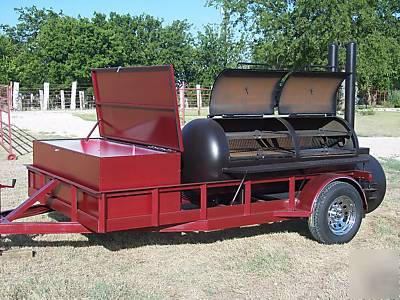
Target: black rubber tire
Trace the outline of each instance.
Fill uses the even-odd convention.
[[[308,220],[308,225],[312,236],[319,242],[325,244],[342,244],[351,241],[358,231],[360,227],[363,216],[363,205],[361,197],[359,193],[355,187],[348,183],[339,181],[335,181],[325,186],[318,197],[314,206],[314,210]],[[330,230],[328,222],[328,211],[329,207],[334,200],[340,196],[347,196],[353,200],[355,204],[355,217],[354,224],[348,232],[342,235],[337,235]]]

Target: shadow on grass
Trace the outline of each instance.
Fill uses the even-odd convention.
[[[0,241],[0,247],[10,248],[15,247],[60,247],[64,246],[71,247],[84,247],[100,245],[111,251],[116,251],[152,245],[171,245],[194,244],[208,244],[220,241],[244,238],[266,234],[289,232],[294,232],[311,239],[306,220],[302,219],[295,219],[271,224],[263,224],[258,226],[237,228],[228,229],[220,231],[209,232],[189,233],[183,235],[180,233],[166,233],[142,231],[125,231],[102,234],[93,233],[91,234],[84,234],[88,239],[88,241],[63,240],[62,235],[56,240],[52,241],[34,240],[39,235],[7,235],[8,241]],[[52,212],[51,217],[58,221],[64,220]]]

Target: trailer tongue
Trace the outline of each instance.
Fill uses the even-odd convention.
[[[29,198],[14,210],[1,212],[0,234],[67,233],[100,233],[136,229],[165,232],[186,231],[209,231],[300,218],[308,218],[310,230],[315,239],[323,243],[344,243],[352,239],[357,232],[364,214],[379,206],[385,194],[385,177],[380,164],[368,154],[368,149],[359,147],[352,125],[336,116],[336,93],[341,82],[355,72],[336,72],[337,67],[330,66],[333,72],[291,72],[238,69],[225,69],[214,83],[209,118],[190,122],[181,132],[179,121],[173,66],[124,68],[94,69],[92,73],[100,138],[34,141],[33,165],[28,166]],[[19,219],[45,213],[56,210],[70,219],[65,222],[14,222]]]

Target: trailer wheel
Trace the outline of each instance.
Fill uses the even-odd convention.
[[[309,229],[312,235],[318,242],[326,244],[339,244],[349,242],[355,235],[358,231],[361,224],[363,213],[363,206],[361,197],[357,190],[350,183],[336,181],[329,184],[322,190],[315,203],[313,212],[308,220]]]

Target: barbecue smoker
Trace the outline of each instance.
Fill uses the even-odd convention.
[[[191,121],[180,131],[176,92],[172,66],[96,69],[92,73],[100,138],[34,141],[33,165],[28,166],[29,198],[15,209],[1,212],[0,234],[75,233],[100,233],[135,229],[165,232],[211,231],[299,218],[307,219],[312,236],[319,242],[328,244],[349,242],[355,235],[365,214],[377,208],[383,200],[386,188],[385,175],[378,161],[369,154],[369,149],[359,147],[354,126],[356,46],[351,42],[347,47],[346,72],[339,72],[337,60],[338,50],[337,45],[330,45],[327,71],[270,71],[262,69],[226,69],[216,79],[212,92],[209,118]],[[13,222],[18,219],[53,211],[61,213],[70,219],[65,222]],[[345,119],[336,116],[337,91],[342,81],[346,82]]]

